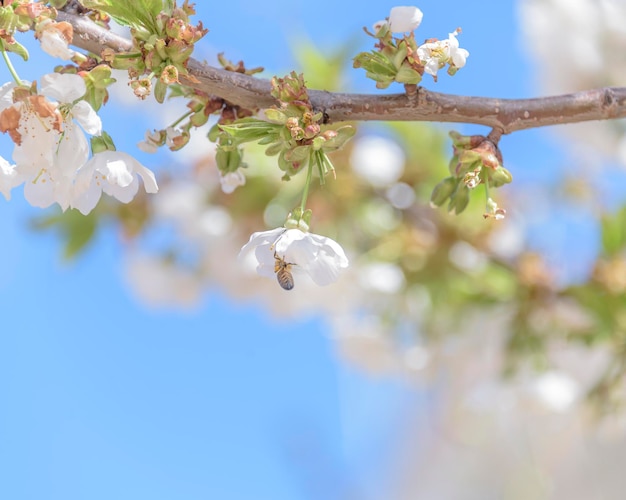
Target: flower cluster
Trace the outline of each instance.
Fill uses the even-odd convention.
[[[372,33],[365,29],[368,34],[377,39],[376,50],[366,53],[360,53],[354,59],[353,67],[357,68],[361,67],[365,69],[368,77],[376,81],[377,88],[387,88],[393,81],[407,85],[416,85],[420,83],[424,73],[430,74],[436,82],[438,71],[448,64],[448,74],[453,75],[465,65],[470,52],[460,47],[456,37],[460,32],[459,28],[450,34],[446,40],[430,39],[420,46],[416,43],[413,31],[420,25],[423,15],[418,7],[393,7],[387,19],[374,24]],[[393,38],[394,33],[404,34],[401,38]]]
[[[56,203],[63,209],[75,208],[86,215],[95,207],[103,192],[127,204],[138,191],[138,176],[142,176],[147,192],[154,193],[158,190],[154,174],[135,159],[124,153],[114,151],[110,139],[102,130],[101,120],[89,103],[82,99],[88,90],[82,77],[72,74],[53,73],[42,76],[39,93],[34,85],[26,87],[8,83],[0,87],[0,131],[8,133],[15,145],[12,156],[16,164],[12,165],[2,158],[0,170],[0,191],[8,200],[12,188],[24,183],[24,195],[28,202],[34,206],[44,208]],[[90,148],[85,133],[93,136],[91,141],[94,154],[89,158]]]
[[[266,146],[266,155],[277,156],[278,167],[285,172],[283,179],[288,180],[299,172],[307,171],[307,167],[315,167],[323,184],[326,175],[335,170],[327,154],[342,148],[355,132],[355,128],[350,125],[331,126],[323,123],[323,112],[315,112],[309,98],[303,75],[293,72],[285,77],[272,79],[272,96],[276,98],[280,105],[265,110],[263,118],[243,118],[230,123],[216,126],[210,135],[218,141],[218,150],[216,156],[218,167],[223,175],[235,172],[243,165],[239,145],[249,142],[258,142]]]
[[[160,104],[164,101],[168,86],[178,82],[179,75],[188,75],[187,63],[194,49],[194,45],[208,32],[200,22],[195,26],[190,23],[190,16],[195,14],[194,5],[186,1],[179,8],[175,1],[163,2],[148,1],[144,2],[121,2],[113,4],[105,0],[90,0],[89,6],[107,13],[121,23],[130,26],[134,46],[131,52],[120,54],[109,49],[104,51],[104,57],[114,68],[128,70],[130,80],[129,84],[138,98],[145,99],[150,93],[154,93],[155,98]],[[157,77],[154,90],[152,84],[153,77]]]
[[[439,183],[434,189],[431,196],[431,205],[436,206],[442,206],[448,200],[448,211],[458,214],[465,210],[469,202],[471,191],[480,185],[484,185],[487,199],[484,217],[489,218],[502,219],[505,215],[505,210],[499,207],[489,194],[489,187],[499,187],[512,181],[511,173],[502,164],[502,155],[496,144],[489,138],[479,135],[465,136],[453,131],[449,133],[453,141],[453,156],[449,164],[449,171],[451,175]]]

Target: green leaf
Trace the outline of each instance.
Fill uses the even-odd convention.
[[[82,4],[86,7],[102,11],[108,14],[112,17],[119,23],[123,25],[139,28],[143,28],[153,34],[159,34],[156,18],[161,12],[172,13],[174,1],[170,0],[139,0],[127,1],[105,0],[83,0]]]
[[[239,143],[257,141],[265,137],[269,134],[277,134],[280,128],[285,128],[280,125],[270,123],[254,118],[244,118],[228,125],[220,125],[220,129],[229,135]]]
[[[63,253],[63,257],[68,260],[74,257],[84,250],[91,241],[96,232],[98,219],[92,212],[88,215],[84,216],[77,211],[73,210],[68,213],[68,221],[65,247]]]
[[[26,62],[29,58],[29,54],[26,48],[18,42],[16,41],[13,43],[4,43],[4,46],[7,52],[11,52],[19,55]]]
[[[44,230],[56,228],[63,236],[65,242],[65,246],[63,250],[63,258],[68,260],[77,256],[91,241],[96,232],[99,222],[99,217],[97,209],[85,216],[76,210],[70,210],[63,213],[59,213],[34,219],[31,223],[34,230]]]
[[[341,148],[345,145],[347,141],[355,135],[356,131],[356,127],[349,125],[345,125],[336,129],[337,135],[334,137],[325,141],[322,148],[325,152],[329,152],[337,150]]]
[[[290,162],[302,162],[309,158],[311,150],[311,146],[298,146],[285,152],[285,159]]]
[[[161,104],[165,101],[168,85],[159,79],[157,79],[154,89],[153,93],[155,98],[157,102]]]
[[[366,71],[383,76],[393,77],[397,73],[397,69],[391,60],[379,52],[371,52],[367,53],[360,53],[354,58],[353,67],[363,67]]]
[[[401,67],[395,77],[395,79],[398,83],[413,84],[419,84],[422,79],[421,75],[407,64],[401,65]]]
[[[459,183],[456,189],[452,195],[449,202],[448,207],[448,211],[452,213],[453,212],[457,215],[463,212],[467,207],[469,203],[470,197],[470,191],[465,184]]]
[[[268,156],[274,156],[280,153],[283,149],[283,144],[281,143],[274,143],[272,144],[266,148],[265,153]]]
[[[447,201],[456,189],[459,182],[458,178],[452,177],[447,177],[435,186],[432,192],[430,201],[432,205],[436,206],[440,206]]]

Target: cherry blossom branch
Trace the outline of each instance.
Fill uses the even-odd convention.
[[[382,95],[337,93],[309,89],[309,96],[314,109],[325,113],[328,122],[349,121],[419,121],[468,123],[488,126],[504,134],[525,129],[595,120],[606,120],[626,117],[626,87],[615,87],[595,89],[564,95],[525,99],[505,99],[452,95],[430,91],[420,87],[416,99],[409,100],[406,94],[386,94]],[[190,59],[188,65],[190,77],[180,77],[184,84],[249,109],[266,108],[277,103],[270,93],[270,81],[209,66],[194,59]],[[73,45],[98,55],[105,46],[121,53],[133,49],[130,41],[97,25],[87,18],[60,11],[57,20],[70,22],[74,29]]]

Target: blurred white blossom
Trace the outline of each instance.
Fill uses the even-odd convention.
[[[403,150],[395,141],[379,136],[365,136],[356,140],[350,158],[350,163],[355,173],[376,187],[381,187],[388,186],[396,182],[403,174],[405,165],[406,157]]]
[[[143,301],[155,307],[167,307],[176,306],[188,308],[198,305],[202,296],[203,288],[202,278],[192,269],[188,269],[169,260],[147,254],[135,252],[129,255],[125,262],[126,270],[125,274],[131,287]]]
[[[621,0],[520,0],[520,18],[524,36],[524,45],[535,59],[539,85],[546,94],[560,94],[611,86],[622,86],[626,78],[626,32],[623,21],[626,17],[626,3]],[[626,150],[623,146],[626,137],[621,120],[579,123],[557,128],[555,132],[571,139],[572,157],[589,165],[599,166],[608,159],[616,159],[626,166]],[[555,28],[558,24],[558,36],[555,36]]]

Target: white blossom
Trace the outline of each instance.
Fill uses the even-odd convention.
[[[49,28],[41,32],[39,38],[42,50],[52,56],[65,60],[71,59],[74,55],[74,51],[70,49],[67,39],[64,36],[62,32],[57,29]]]
[[[272,230],[254,233],[247,244],[242,247],[238,258],[244,259],[250,252],[254,252],[257,263],[256,271],[260,276],[272,277],[275,273],[276,256],[291,265],[294,272],[305,271],[316,284],[324,286],[336,282],[342,270],[347,268],[349,263],[344,251],[340,245],[332,239],[311,233],[306,233],[298,229],[277,228]]]
[[[392,8],[389,17],[389,27],[392,33],[402,33],[414,31],[420,24],[424,15],[419,8],[411,6],[399,6]]]
[[[449,44],[448,40],[439,40],[434,42],[428,42],[418,47],[417,52],[418,56],[424,65],[424,71],[436,78],[439,69],[445,65],[449,58]]]
[[[70,206],[73,182],[77,171],[87,160],[89,155],[89,145],[84,132],[94,135],[101,133],[101,122],[99,117],[87,102],[78,100],[86,93],[86,85],[79,75],[53,73],[45,75],[41,78],[40,95],[31,97],[26,101],[12,102],[14,86],[6,85],[0,89],[0,111],[3,112],[11,107],[18,111],[20,116],[18,126],[10,131],[11,136],[16,145],[12,155],[15,162],[15,179],[25,183],[24,192],[26,200],[34,206],[45,208],[56,202],[65,210]]]
[[[142,178],[146,192],[151,193],[157,193],[158,187],[153,172],[127,153],[107,150],[96,154],[79,170],[76,178],[71,206],[86,214],[90,212],[97,204],[103,192],[114,197],[123,203],[129,203],[137,193],[139,184],[138,177]]]
[[[424,65],[424,71],[436,78],[438,70],[447,64],[454,67],[460,68],[464,66],[469,53],[466,49],[459,48],[459,44],[457,39],[458,31],[450,32],[448,40],[440,40],[433,42],[428,42],[418,47],[417,52],[418,56]]]
[[[245,185],[246,179],[245,175],[243,172],[242,168],[238,168],[236,171],[223,174],[220,171],[220,178],[221,188],[224,193],[229,194],[233,193],[236,188],[240,186]]]

